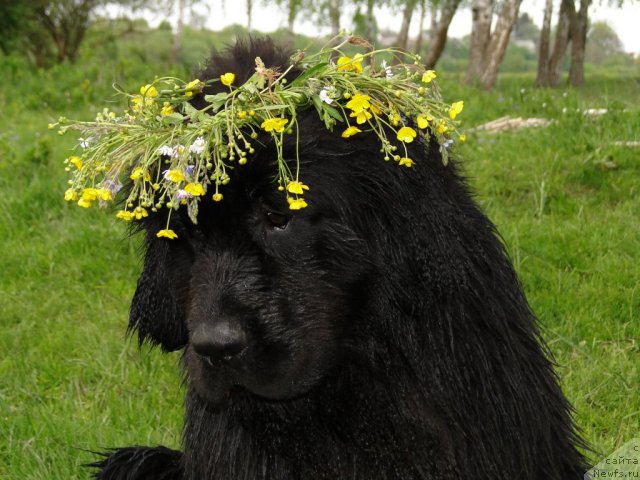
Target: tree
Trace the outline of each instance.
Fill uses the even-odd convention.
[[[405,0],[404,5],[402,17],[402,23],[398,35],[396,42],[397,46],[402,49],[407,49],[408,42],[408,38],[409,30],[413,12],[417,4],[418,0]]]
[[[446,44],[448,36],[448,30],[454,16],[462,0],[440,0],[440,3],[433,3],[432,17],[428,49],[425,60],[425,65],[430,69],[434,68],[437,62],[441,56]]]
[[[537,86],[542,86],[543,82],[549,77],[549,61],[551,26],[551,21],[553,6],[553,0],[546,0],[545,5],[542,29],[540,33],[540,36],[538,52],[538,65],[536,83]]]
[[[590,28],[587,35],[586,60],[591,63],[599,65],[606,63],[606,60],[614,56],[619,55],[624,53],[623,45],[619,37],[613,28],[606,22],[599,21],[593,23]]]
[[[580,8],[573,16],[570,29],[571,45],[571,61],[569,75],[569,83],[573,86],[582,86],[584,83],[584,64],[588,23],[588,10],[592,0],[580,0]]]
[[[466,78],[467,83],[480,82],[485,89],[492,89],[497,79],[498,71],[507,47],[513,27],[517,19],[520,6],[522,0],[506,0],[502,2],[495,28],[491,29],[493,15],[496,5],[494,0],[473,0],[472,9],[472,17],[473,21],[472,28],[469,60]]]

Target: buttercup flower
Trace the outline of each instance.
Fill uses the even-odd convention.
[[[371,105],[369,101],[371,98],[369,95],[355,94],[351,99],[345,106],[350,109],[356,113],[362,112],[363,110],[368,109]]]
[[[442,121],[440,121],[437,126],[436,128],[436,132],[441,135],[445,133],[448,129],[448,128],[444,122]]]
[[[156,235],[159,238],[163,238],[173,239],[178,238],[178,235],[171,229],[163,229],[159,231],[158,231]]]
[[[436,72],[433,70],[428,70],[423,73],[422,78],[422,82],[425,83],[429,83],[437,77]]]
[[[463,134],[459,136],[460,143],[461,142],[465,142],[466,140],[466,135]]]
[[[365,110],[359,112],[355,112],[355,111],[350,114],[350,117],[356,117],[356,121],[358,124],[362,124],[372,117],[372,114]]]
[[[429,118],[424,115],[418,115],[417,119],[417,124],[420,129],[424,129],[428,127],[429,123]]]
[[[212,200],[216,202],[220,202],[223,198],[223,195],[219,193],[215,193],[212,197]]]
[[[403,142],[407,143],[411,143],[414,139],[416,137],[417,133],[413,128],[409,127],[402,127],[397,133],[397,139]]]
[[[135,181],[138,180],[142,178],[145,181],[149,181],[151,180],[150,175],[148,172],[144,172],[142,168],[143,167],[136,167],[132,172],[129,178]]]
[[[289,120],[284,118],[280,118],[276,117],[277,118],[270,118],[262,122],[261,127],[267,132],[274,131],[280,133],[284,131],[285,126]]]
[[[184,187],[184,191],[193,196],[201,196],[205,194],[205,192],[204,188],[201,184],[197,183],[189,183]]]
[[[78,170],[81,170],[83,165],[83,163],[80,157],[73,155],[75,156],[70,156],[68,159],[69,163],[73,164]]]
[[[457,115],[461,113],[463,109],[464,105],[464,101],[459,101],[452,104],[449,110],[449,115],[451,119],[455,119]]]
[[[226,86],[231,86],[233,83],[235,79],[235,74],[230,72],[220,75],[220,79],[222,83]]]
[[[409,158],[407,157],[402,157],[399,161],[399,165],[402,166],[410,167],[414,165],[415,162]]]
[[[70,188],[65,191],[64,198],[64,200],[69,202],[74,201],[78,199],[78,195],[76,191]]]
[[[287,184],[286,188],[288,192],[295,194],[302,195],[304,192],[304,190],[309,190],[309,187],[302,182],[298,181],[291,181]]]
[[[146,209],[142,207],[139,206],[134,209],[133,214],[136,220],[140,220],[148,216],[148,213]]]
[[[140,94],[143,96],[150,97],[152,98],[157,97],[158,93],[156,87],[150,84],[149,84],[148,85],[142,86],[140,89]]]
[[[133,212],[128,211],[124,210],[120,210],[116,215],[116,217],[125,221],[132,221],[134,217],[134,216]]]
[[[187,84],[185,87],[185,96],[187,97],[191,97],[196,93],[200,93],[203,89],[204,87],[204,83],[198,79],[195,79]]]
[[[167,116],[173,114],[175,111],[174,107],[168,102],[164,102],[161,111],[161,115],[163,116]]]
[[[362,132],[363,131],[354,126],[350,126],[341,134],[342,138],[348,138],[358,133]]]
[[[202,137],[197,137],[197,138],[190,147],[189,150],[190,152],[198,155],[203,153],[205,151],[206,143],[205,139]]]
[[[363,71],[362,63],[363,57],[361,54],[357,54],[352,58],[347,56],[343,56],[339,58],[337,62],[337,66],[339,71],[353,71],[358,73],[362,73]]]
[[[289,204],[289,209],[292,210],[299,210],[308,206],[308,205],[304,199],[300,197],[295,199],[288,197],[287,200]]]
[[[165,180],[168,180],[172,182],[177,183],[185,180],[184,174],[180,171],[175,169],[168,169],[163,172],[163,173]]]

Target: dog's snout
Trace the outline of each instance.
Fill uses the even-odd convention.
[[[197,354],[212,360],[228,360],[240,354],[247,346],[247,336],[245,332],[238,322],[225,318],[217,321],[211,324],[203,322],[194,329],[191,335],[191,343]]]

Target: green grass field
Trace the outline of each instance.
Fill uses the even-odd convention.
[[[162,66],[161,60],[150,66],[141,61],[92,61],[83,67],[61,66],[47,72],[32,72],[19,62],[0,58],[0,247],[0,479],[58,479],[89,478],[82,465],[96,457],[89,451],[131,444],[179,445],[183,397],[177,368],[178,354],[162,355],[125,339],[128,306],[141,265],[136,239],[129,240],[122,224],[103,212],[66,205],[62,199],[66,179],[63,164],[75,139],[48,132],[45,126],[59,115],[91,119],[109,97],[111,81],[117,80],[133,89]],[[464,98],[466,108],[461,117],[467,129],[505,115],[553,119],[551,126],[496,134],[472,133],[458,153],[480,203],[500,229],[556,360],[564,390],[576,407],[576,420],[593,449],[606,454],[640,433],[640,321],[640,148],[614,145],[616,141],[640,141],[640,83],[637,77],[590,76],[583,90],[532,90],[532,75],[504,76],[492,94],[460,86],[459,77],[440,73],[448,101]],[[606,107],[609,113],[599,117],[587,117],[579,110]]]

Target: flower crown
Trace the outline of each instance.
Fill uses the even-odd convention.
[[[458,133],[456,117],[463,109],[463,101],[445,104],[435,83],[436,73],[423,67],[419,56],[393,49],[373,50],[350,57],[340,50],[348,43],[363,46],[370,45],[357,37],[350,37],[338,46],[326,48],[309,57],[301,50],[290,58],[290,65],[282,72],[265,66],[258,56],[254,75],[242,85],[237,85],[234,72],[228,72],[206,83],[196,79],[188,82],[172,77],[158,78],[132,95],[115,88],[128,98],[128,109],[120,114],[104,109],[93,122],[73,121],[62,118],[49,128],[58,128],[61,135],[69,129],[81,131],[78,148],[82,152],[65,159],[66,169],[72,176],[63,198],[87,209],[97,202],[102,206],[113,200],[127,176],[132,182],[123,208],[116,216],[125,221],[139,220],[163,208],[169,209],[166,228],[156,233],[158,237],[176,238],[177,234],[168,228],[171,212],[185,205],[192,221],[196,224],[199,200],[207,194],[216,202],[223,201],[223,186],[230,182],[229,170],[246,164],[254,149],[252,142],[258,138],[258,131],[270,134],[277,151],[275,179],[278,189],[285,194],[291,211],[307,207],[304,195],[310,187],[301,181],[298,160],[293,172],[283,157],[283,136],[291,134],[298,136],[297,112],[314,108],[329,131],[339,127],[345,141],[356,135],[372,133],[379,138],[383,160],[396,162],[400,167],[411,167],[415,162],[408,156],[407,147],[418,135],[436,136],[445,164],[448,149],[455,139],[464,142],[465,136]],[[229,90],[213,95],[204,95],[207,106],[198,111],[190,102],[209,83],[219,82]],[[406,63],[376,63],[376,57],[389,57]],[[294,69],[301,73],[288,83],[286,75]]]

